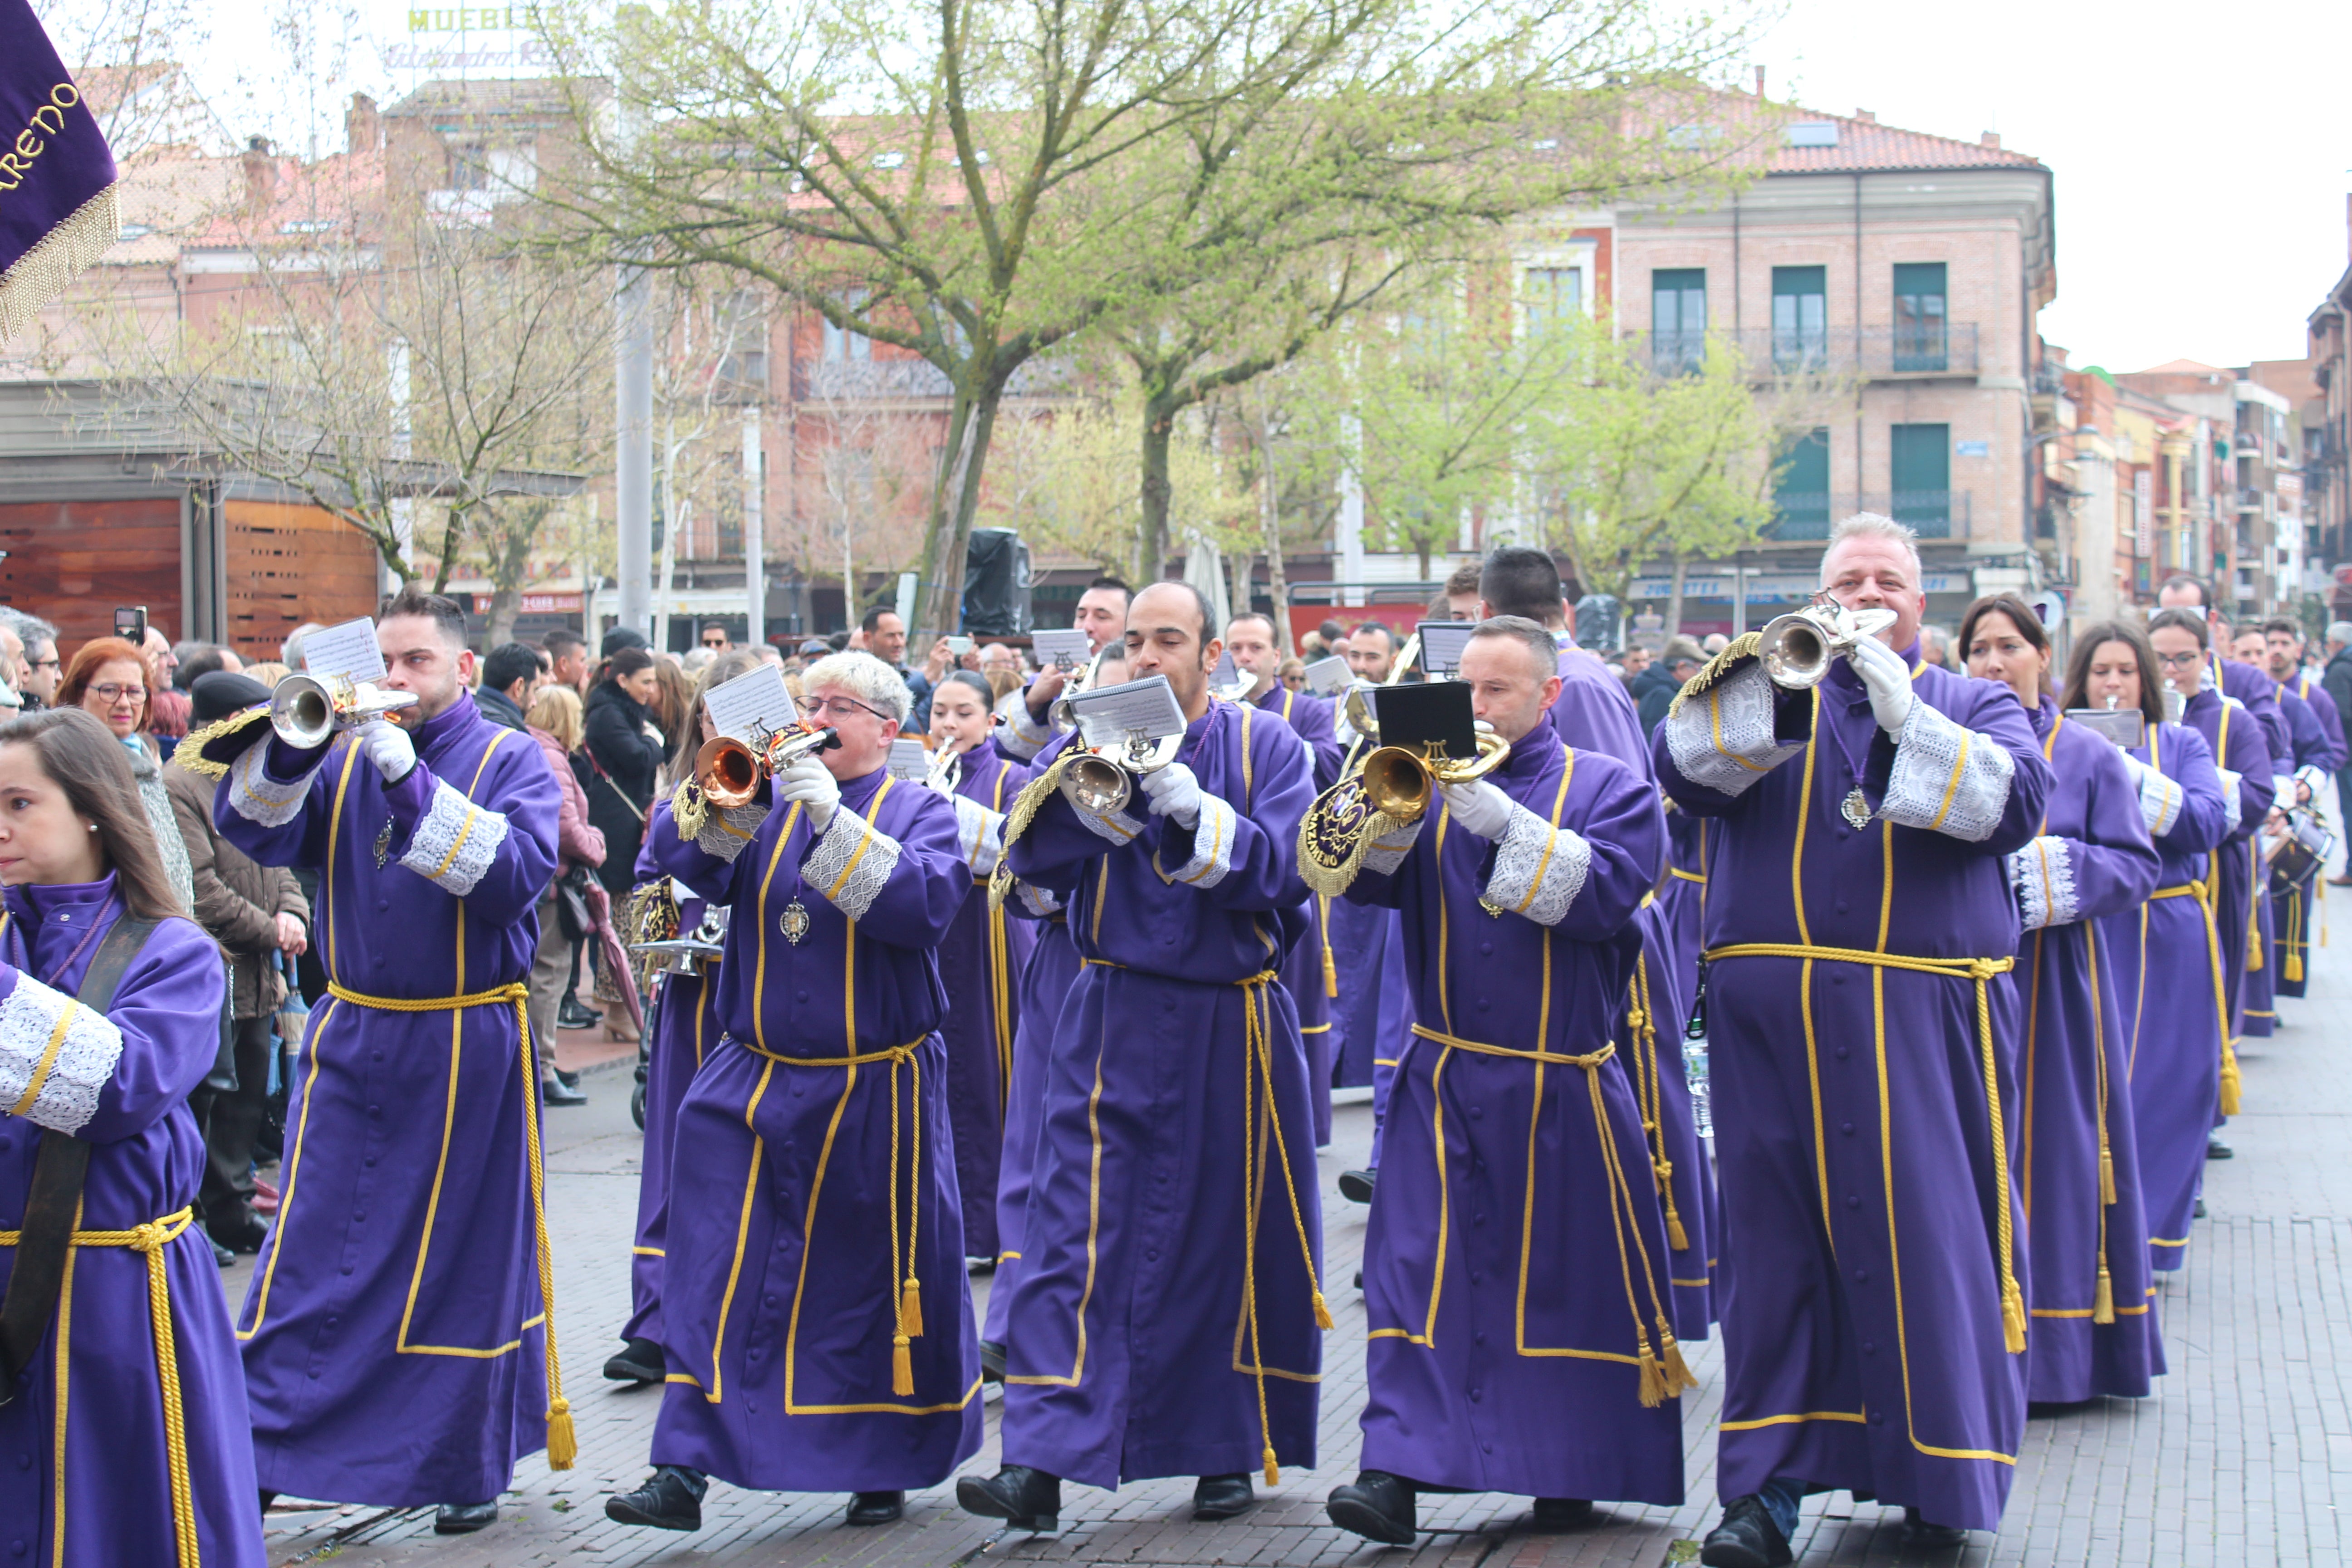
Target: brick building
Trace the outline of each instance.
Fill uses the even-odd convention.
[[[2352,268],[2347,269],[2308,319],[2311,376],[2319,397],[2304,420],[2305,502],[2311,525],[2312,548],[2319,562],[2338,566],[2352,563]],[[2352,583],[2330,574],[2328,590],[2330,619],[2352,616]],[[2352,220],[2352,197],[2347,197],[2347,218]]]

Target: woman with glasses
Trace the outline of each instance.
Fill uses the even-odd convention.
[[[127,751],[143,809],[153,832],[164,872],[184,909],[194,908],[193,878],[185,845],[161,774],[163,757],[150,731],[153,700],[161,684],[146,654],[123,638],[101,637],[84,644],[75,654],[58,689],[56,707],[79,707],[98,719]]]
[[[2038,614],[2013,593],[1979,598],[1963,616],[1958,640],[1969,675],[2008,687],[2024,706],[2054,775],[2035,837],[2007,858],[2022,928],[2014,975],[2027,1009],[2018,1073],[2023,1136],[2019,1185],[2026,1226],[2027,1382],[2030,1401],[2072,1403],[2100,1396],[2144,1397],[2165,1365],[2153,1306],[2130,1086],[2128,999],[2116,987],[2113,942],[2102,921],[2139,913],[2163,869],[2150,833],[2177,826],[2184,796],[2181,786],[2064,712],[2050,692],[2051,643]]]

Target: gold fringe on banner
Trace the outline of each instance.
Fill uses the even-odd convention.
[[[89,198],[10,265],[0,278],[0,341],[12,340],[46,305],[61,294],[80,271],[98,261],[121,236],[120,185],[115,183]]]

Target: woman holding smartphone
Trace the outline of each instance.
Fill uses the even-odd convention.
[[[212,1252],[191,1219],[206,1152],[185,1102],[217,1056],[224,980],[218,948],[186,915],[165,875],[123,745],[80,707],[58,707],[0,725],[0,1277],[33,1307],[30,1343],[0,1331],[0,1378],[16,1396],[0,1408],[0,1535],[26,1561],[94,1568],[136,1563],[257,1567],[265,1562],[245,1386]]]

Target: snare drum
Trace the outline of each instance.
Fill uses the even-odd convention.
[[[2288,811],[2284,832],[2266,839],[2270,889],[2275,896],[2292,893],[2325,866],[2334,846],[2336,837],[2317,813],[2307,806],[2298,806]]]

